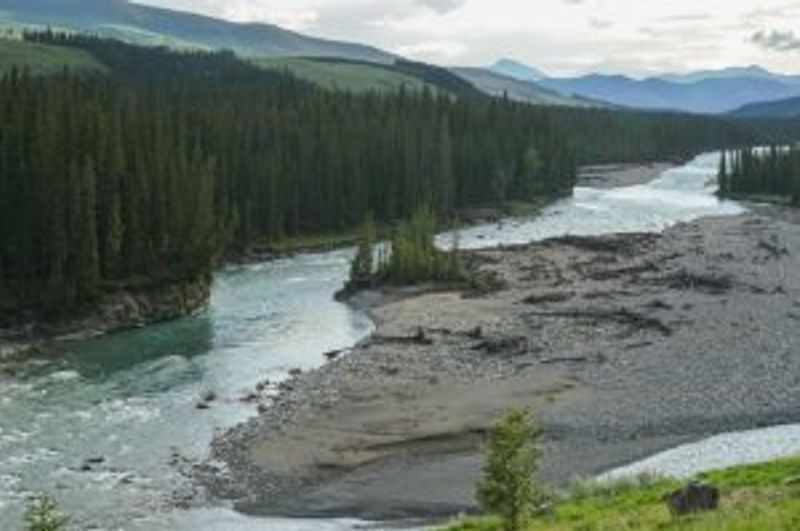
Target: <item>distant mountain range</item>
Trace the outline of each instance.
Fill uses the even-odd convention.
[[[196,49],[231,49],[241,56],[255,59],[300,57],[326,59],[331,58],[392,66],[399,57],[376,48],[360,44],[314,38],[268,24],[241,24],[195,14],[135,4],[125,0],[0,0],[0,26],[51,28],[56,30],[85,31],[137,44]],[[629,77],[594,74],[570,78],[552,78],[535,68],[511,59],[502,59],[487,68],[455,68],[452,72],[484,93],[534,104],[547,105],[627,107],[654,110],[672,110],[697,113],[730,113],[754,103],[784,100],[800,96],[800,76],[775,74],[756,66],[664,75],[641,80]],[[387,82],[385,72],[373,72],[364,67],[347,66],[350,77],[361,74],[355,70],[369,71],[369,82],[394,86],[402,81],[402,76],[411,76],[426,84],[444,82],[446,76],[443,70],[429,79],[425,77],[430,71],[401,71]],[[322,76],[319,65],[294,65],[296,70],[313,67],[315,76]],[[459,83],[456,79],[448,79],[447,92]],[[323,65],[327,70],[326,76],[336,75],[331,65]],[[339,86],[335,78],[324,83],[329,86]],[[747,107],[740,112],[754,112]]]
[[[0,23],[92,32],[99,35],[113,37],[138,44],[210,49],[231,49],[244,56],[274,57],[283,56],[333,57],[374,62],[393,62],[395,56],[370,46],[308,37],[270,24],[240,24],[199,15],[130,3],[126,0],[0,0]]]
[[[685,74],[667,74],[640,80],[625,76],[593,74],[569,78],[539,78],[535,80],[537,84],[566,96],[574,96],[607,102],[614,105],[653,110],[673,110],[696,113],[709,113],[713,114],[730,112],[752,103],[786,99],[800,95],[800,76],[775,74],[756,66],[702,71]],[[516,61],[502,60],[489,67],[493,72],[501,71],[519,80],[528,80],[539,71]]]
[[[800,97],[789,98],[789,99],[767,102],[748,104],[730,113],[731,116],[746,118],[800,118]]]
[[[523,81],[536,82],[549,77],[539,70],[520,62],[509,59],[500,59],[487,69],[503,76]]]
[[[546,105],[580,107],[609,107],[605,103],[578,96],[564,95],[556,91],[541,86],[531,81],[523,80],[498,73],[493,69],[459,67],[449,69],[457,75],[469,82],[484,93],[497,97],[507,97],[512,100],[535,105]]]
[[[682,74],[665,74],[657,76],[660,79],[667,81],[678,83],[693,83],[710,79],[726,79],[737,78],[768,79],[790,85],[800,85],[800,75],[790,75],[776,74],[756,65],[752,65],[747,67],[732,67],[716,70],[704,70]]]

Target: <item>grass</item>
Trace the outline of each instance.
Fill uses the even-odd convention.
[[[319,60],[304,58],[260,58],[253,60],[254,64],[264,69],[281,70],[288,69],[291,73],[300,78],[328,89],[362,93],[372,91],[397,91],[404,87],[408,90],[418,91],[428,86],[435,91],[434,87],[417,78],[392,70],[390,66],[376,65],[360,62],[328,60]]]
[[[671,516],[663,501],[663,495],[681,486],[676,480],[653,478],[608,484],[581,482],[571,488],[555,505],[551,514],[541,517],[530,524],[527,531],[624,531],[628,530],[739,531],[786,531],[800,529],[800,458],[790,458],[762,464],[744,466],[702,474],[702,479],[720,488],[722,494],[720,510],[681,518]],[[489,516],[463,519],[444,528],[448,531],[498,531],[502,529],[499,521]]]
[[[36,43],[31,43],[9,38],[10,39],[0,39],[0,75],[9,71],[15,66],[28,69],[33,75],[46,75],[60,72],[65,66],[73,70],[94,71],[103,71],[107,69],[89,53],[81,50],[65,47],[44,45]]]

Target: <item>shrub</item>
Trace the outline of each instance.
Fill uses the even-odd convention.
[[[376,237],[376,230],[372,217],[368,216],[363,225],[361,238],[358,247],[356,255],[351,264],[349,280],[349,285],[351,289],[359,289],[372,286],[374,279],[374,249]]]
[[[391,242],[391,251],[387,260],[380,264],[379,273],[381,280],[394,284],[411,284],[430,281],[442,281],[446,282],[463,280],[464,276],[460,261],[457,240],[450,251],[444,251],[437,249],[434,242],[436,227],[436,216],[428,206],[418,210],[409,221],[403,223],[395,230]]]
[[[57,503],[49,496],[43,495],[35,498],[31,501],[26,511],[24,518],[27,531],[61,531],[67,528],[70,518],[59,511]]]
[[[534,444],[541,433],[533,424],[525,410],[513,410],[494,426],[489,435],[487,447],[487,460],[483,470],[483,477],[479,482],[476,489],[476,496],[483,509],[488,513],[501,517],[505,531],[518,531],[522,529],[537,509],[547,503],[547,494],[536,484],[535,475],[541,454]]]

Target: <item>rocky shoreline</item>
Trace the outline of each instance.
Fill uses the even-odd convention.
[[[517,248],[475,253],[509,280],[509,290],[465,300],[460,293],[392,294],[385,303],[376,302],[382,295],[363,296],[380,322],[378,334],[344,357],[315,372],[295,377],[260,418],[217,441],[216,450],[233,471],[232,484],[246,486],[245,509],[293,514],[356,514],[373,518],[444,513],[470,508],[470,488],[481,462],[476,453],[479,436],[504,408],[523,405],[535,408],[548,431],[545,475],[559,482],[573,474],[592,474],[684,441],[718,432],[798,420],[797,360],[790,356],[800,341],[793,332],[800,314],[796,260],[791,250],[800,248],[797,220],[785,222],[757,213],[734,218],[709,219],[675,228],[664,235],[629,235],[587,239],[562,239]]]
[[[354,302],[376,317],[377,334],[315,371],[294,375],[275,397],[262,397],[261,415],[215,439],[214,458],[223,464],[200,478],[214,495],[235,500],[238,508],[249,513],[301,516],[355,516],[380,519],[447,515],[473,508],[472,485],[481,467],[480,436],[505,409],[522,406],[534,409],[546,432],[543,477],[558,484],[575,475],[594,474],[684,442],[717,433],[800,420],[800,334],[800,211],[768,206],[737,217],[709,218],[674,227],[662,234],[631,234],[589,238],[562,238],[529,245],[469,253],[472,261],[506,279],[505,288],[488,294],[411,290],[363,293]]]
[[[90,338],[122,330],[141,327],[190,315],[205,307],[210,297],[211,278],[201,278],[191,281],[187,281],[154,287],[123,290],[104,295],[100,301],[89,310],[85,310],[78,315],[59,322],[31,322],[21,326],[0,329],[0,359],[18,356],[31,352],[41,351],[52,342]]]

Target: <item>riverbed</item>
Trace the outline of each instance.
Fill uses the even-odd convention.
[[[334,518],[323,521],[273,520],[245,517],[203,497],[184,474],[207,455],[212,437],[256,415],[256,403],[242,401],[258,384],[269,381],[265,394],[275,394],[291,370],[309,371],[325,363],[323,353],[353,346],[374,331],[374,323],[363,313],[333,301],[332,296],[346,276],[351,252],[344,250],[227,269],[216,276],[209,311],[195,317],[97,339],[60,345],[46,357],[0,368],[0,528],[14,527],[23,499],[32,492],[50,491],[83,525],[117,529],[349,529],[368,524],[356,520]],[[548,207],[541,217],[516,219],[461,231],[461,246],[472,249],[524,243],[564,235],[599,235],[614,232],[656,232],[706,216],[735,216],[745,211],[739,204],[716,200],[713,179],[719,156],[710,154],[666,172],[651,182],[611,188],[577,187],[574,196]],[[217,395],[206,410],[196,407],[211,390]],[[190,510],[175,510],[176,505],[195,507]]]

